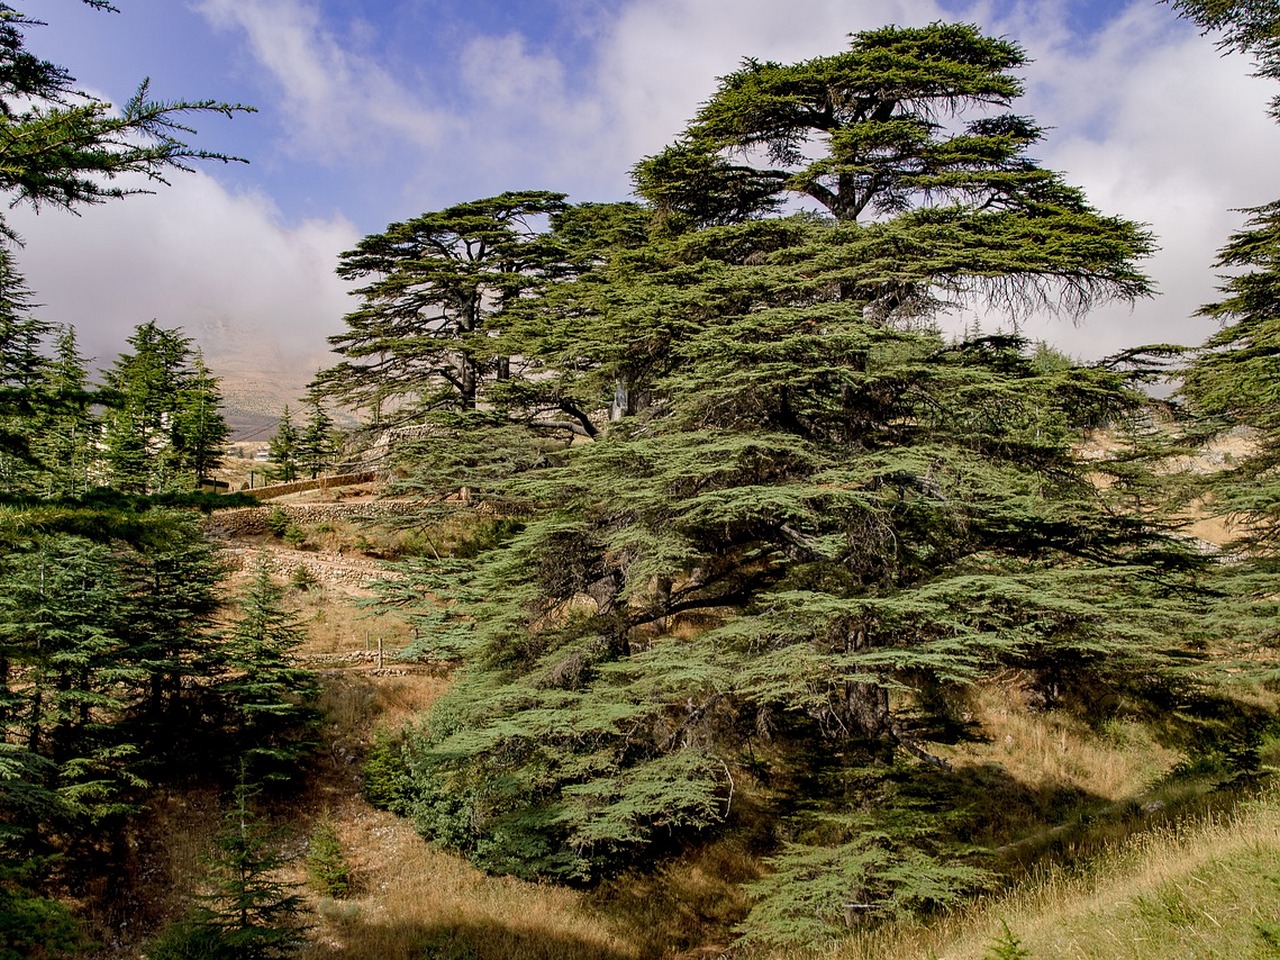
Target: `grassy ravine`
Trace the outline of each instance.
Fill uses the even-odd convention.
[[[343,661],[368,649],[371,637],[385,637],[389,653],[408,638],[392,613],[373,617],[355,605],[364,591],[339,578],[293,586],[290,602],[309,632],[305,653],[325,676],[323,749],[309,779],[272,806],[271,819],[281,827],[292,879],[304,882],[307,845],[321,821],[331,825],[352,871],[355,887],[340,900],[313,889],[308,892],[309,943],[298,960],[688,960],[732,955],[743,960],[962,960],[1089,958],[1280,958],[1280,789],[1263,793],[1230,811],[1228,793],[1207,794],[1208,781],[1169,774],[1184,756],[1158,743],[1151,730],[1136,720],[1091,726],[1069,712],[1030,710],[1012,677],[974,690],[967,708],[987,737],[949,749],[947,755],[993,809],[988,840],[1004,844],[1003,867],[1068,855],[1082,868],[1029,876],[1012,893],[918,926],[874,929],[820,952],[729,953],[733,925],[748,905],[734,882],[760,870],[744,837],[732,837],[664,865],[651,875],[629,875],[587,893],[485,875],[460,858],[425,844],[408,822],[373,808],[360,796],[360,764],[378,729],[396,730],[422,712],[448,685],[447,678],[392,663],[380,674],[368,660]],[[148,929],[180,914],[203,869],[201,856],[218,824],[218,798],[207,792],[163,797],[154,805],[135,884]],[[373,532],[335,523],[308,530],[305,552],[265,537],[284,576],[305,556],[320,560],[319,575],[374,556]],[[136,957],[138,913],[133,912],[125,950],[107,948],[96,957]],[[1005,923],[1025,953],[993,951]],[[103,918],[99,930],[122,929],[121,917]],[[1161,815],[1180,825],[1146,830]]]
[[[1030,960],[1206,960],[1257,960],[1280,957],[1280,789],[1272,788],[1226,815],[1137,835],[1082,874],[1052,872],[1008,895],[924,927],[876,931],[824,955],[837,960],[902,960],[935,957],[939,960],[979,960],[997,955],[992,946],[1008,927]]]

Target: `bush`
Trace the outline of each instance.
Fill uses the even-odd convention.
[[[278,537],[283,537],[291,525],[289,517],[281,507],[275,506],[268,514],[265,520],[265,525],[272,535]]]
[[[1002,921],[1002,934],[992,942],[988,951],[984,955],[983,960],[1028,960],[1031,955],[1022,945],[1020,940],[1010,930],[1006,922]]]
[[[304,564],[298,564],[293,569],[290,576],[290,585],[299,590],[304,591],[308,591],[317,586],[319,582],[313,572]]]
[[[362,791],[364,796],[373,806],[402,815],[407,813],[411,789],[410,774],[404,755],[404,738],[379,731],[364,763]]]
[[[301,548],[308,538],[306,534],[300,527],[290,522],[286,527],[283,533],[283,540],[291,547],[295,549]]]
[[[232,947],[217,928],[188,919],[170,924],[145,945],[144,954],[147,960],[235,960],[235,954]]]
[[[37,865],[33,860],[16,867],[0,864],[0,960],[19,957],[57,955],[87,946],[87,941],[78,923],[64,905],[55,900],[41,896],[25,886]]]
[[[349,896],[353,888],[353,878],[352,869],[340,842],[332,819],[327,815],[317,823],[310,839],[307,866],[311,886],[321,895],[340,899]]]

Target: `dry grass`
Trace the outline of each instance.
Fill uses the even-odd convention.
[[[327,738],[339,743],[368,743],[377,729],[398,730],[428,708],[431,704],[448,686],[449,681],[445,678],[427,673],[413,673],[389,676],[376,676],[358,671],[335,671],[325,673],[320,705],[327,727]]]
[[[404,648],[412,637],[411,629],[402,618],[393,613],[354,607],[351,602],[353,591],[341,591],[321,584],[307,589],[291,589],[287,600],[288,606],[306,629],[307,639],[298,652],[304,655],[310,655],[377,651],[378,641],[382,640],[385,653],[390,656]]]
[[[305,821],[328,815],[355,871],[356,894],[346,901],[315,898],[311,945],[300,955],[303,960],[393,960],[430,957],[445,960],[626,960],[638,956],[581,893],[561,888],[487,876],[457,856],[431,848],[405,820],[370,807],[359,795],[359,759],[379,728],[395,730],[419,716],[448,687],[448,679],[428,674],[376,675],[360,670],[326,670],[321,706],[326,717],[326,741],[332,746],[297,818]],[[352,621],[352,608],[330,597],[322,627],[352,632],[361,621]],[[312,649],[329,647],[324,628],[317,648],[316,621],[311,618]]]
[[[829,954],[841,960],[904,960],[935,956],[939,960],[981,960],[1006,923],[1032,959],[1048,960],[1166,960],[1276,958],[1280,953],[1280,795],[1272,792],[1241,806],[1234,814],[1143,834],[1128,841],[1087,874],[1053,872],[1011,895],[956,914],[928,926],[870,933]]]
[[[372,808],[359,796],[361,760],[378,729],[397,730],[416,719],[448,686],[448,679],[425,672],[375,673],[367,663],[323,669],[326,750],[305,793],[274,811],[290,830],[298,854],[316,819],[330,817],[355,872],[356,888],[350,899],[311,898],[311,941],[300,960],[499,960],[638,960],[642,958],[719,956],[728,949],[728,930],[748,906],[737,883],[758,873],[760,860],[739,838],[708,845],[654,871],[631,874],[591,894],[485,875],[454,855],[429,847],[404,820]],[[1036,958],[1280,957],[1280,949],[1268,954],[1261,930],[1278,919],[1274,904],[1280,885],[1280,801],[1270,797],[1234,817],[1132,837],[1143,818],[1082,827],[1093,845],[1123,840],[1089,876],[1062,871],[1026,881],[1016,892],[925,925],[868,932],[825,956],[854,960],[982,958],[1005,921]],[[1048,835],[1047,811],[1064,795],[1060,811],[1136,808],[1180,758],[1135,723],[1114,722],[1097,730],[1067,713],[1028,710],[1016,686],[993,684],[975,692],[967,707],[987,738],[948,751],[957,772],[976,771],[969,788],[993,784],[991,837]],[[211,799],[171,797],[158,802],[149,833],[153,877],[139,879],[159,888],[147,917],[174,916],[202,868],[201,856],[219,822]],[[359,592],[336,582],[290,592],[290,602],[309,633],[303,654],[314,657],[364,653],[382,636],[387,654],[407,644],[411,631],[394,613],[369,615],[354,605]],[[308,536],[329,556],[343,547],[350,562],[356,530],[337,522]],[[674,624],[675,630],[696,632],[700,624]],[[303,879],[300,861],[290,875]]]
[[[326,739],[335,745],[329,771],[311,794],[313,804],[323,799],[356,874],[358,894],[346,901],[317,900],[313,944],[301,955],[304,959],[391,960],[430,957],[459,960],[562,958],[566,960],[620,960],[636,956],[590,908],[583,895],[566,889],[486,876],[457,856],[430,848],[405,820],[369,807],[358,795],[358,757],[378,728],[396,729],[419,714],[447,687],[446,679],[427,675],[381,677],[335,672],[326,678],[323,705],[329,730]]]
[[[1030,788],[1067,787],[1113,802],[1138,797],[1180,760],[1179,754],[1154,742],[1144,727],[1136,722],[1111,721],[1100,731],[1092,729],[1078,717],[1066,711],[1032,711],[1025,706],[1017,688],[993,683],[977,689],[970,702],[973,718],[984,732],[988,742],[967,743],[951,757],[958,766],[997,764],[1014,780]]]
[[[331,815],[339,822],[339,837],[350,854],[361,892],[339,911],[328,901],[313,933],[313,944],[300,955],[305,960],[343,957],[348,960],[405,960],[436,956],[445,960],[621,960],[638,956],[592,913],[581,894],[564,889],[487,876],[457,857],[430,848],[405,821],[352,800]]]

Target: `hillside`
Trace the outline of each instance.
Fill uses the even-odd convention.
[[[948,960],[1084,958],[1088,960],[1198,960],[1211,957],[1261,960],[1280,956],[1280,920],[1274,895],[1280,878],[1280,796],[1272,788],[1234,809],[1138,835],[1102,857],[1086,871],[1051,870],[1015,893],[945,919],[933,926],[868,936],[834,954],[843,960],[906,960],[925,956]]]
[[[186,331],[200,346],[210,369],[218,377],[232,440],[264,440],[275,430],[279,416],[286,405],[295,411],[299,410],[309,382],[318,370],[333,363],[333,358],[322,342],[308,343],[304,348],[295,343],[281,344],[246,322],[223,320],[202,322]]]
[[[290,606],[309,631],[302,661],[323,677],[323,742],[309,775],[271,806],[292,863],[287,877],[304,883],[307,852],[322,824],[332,825],[355,883],[343,897],[308,890],[307,920],[312,926],[304,960],[398,958],[622,960],[725,957],[746,904],[732,881],[760,874],[749,837],[761,830],[765,806],[745,815],[725,839],[663,862],[657,871],[623,875],[590,893],[486,875],[460,857],[428,845],[408,821],[372,807],[362,794],[370,752],[432,705],[451,683],[448,674],[395,657],[411,636],[402,619],[362,607],[384,559],[415,548],[411,532],[397,533],[375,517],[397,509],[363,487],[295,494],[271,505],[212,517],[235,571],[266,555],[279,579],[290,582]],[[883,926],[852,940],[833,956],[855,960],[896,960],[924,956],[979,960],[996,956],[1120,958],[1275,956],[1271,893],[1280,845],[1280,799],[1267,791],[1234,810],[1235,792],[1214,790],[1212,776],[1176,775],[1180,754],[1156,742],[1143,722],[1113,723],[1098,731],[1067,712],[1037,710],[1013,680],[986,685],[970,702],[989,739],[956,747],[947,757],[958,771],[969,771],[975,801],[1003,809],[1004,861],[1033,866],[1014,893],[950,913],[925,926]],[[198,886],[219,800],[202,788],[190,793],[168,791],[154,800],[142,825],[132,886],[96,913],[99,930],[120,943],[100,957],[137,956],[139,937],[180,914]],[[278,507],[300,531],[292,546],[266,533],[265,519]],[[1004,922],[1027,953],[993,953]],[[804,951],[764,949],[732,952],[745,958],[800,958]],[[744,783],[743,811],[752,810],[751,787]]]

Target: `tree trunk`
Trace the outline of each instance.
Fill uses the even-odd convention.
[[[882,739],[891,733],[888,689],[878,683],[845,682],[843,694],[843,712],[851,734],[872,740]],[[850,630],[846,642],[846,652],[857,652],[868,647],[865,630],[861,627]]]
[[[637,378],[630,374],[622,374],[615,379],[615,395],[610,410],[610,421],[617,421],[648,408],[650,401],[649,392],[638,385]]]

